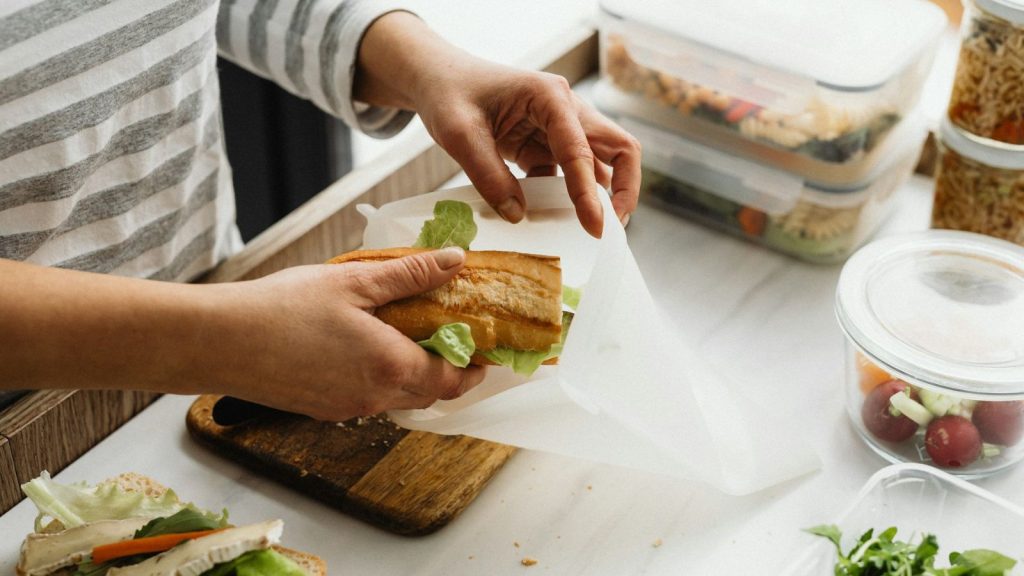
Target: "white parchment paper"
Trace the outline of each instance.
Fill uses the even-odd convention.
[[[541,367],[529,380],[507,369],[491,367],[484,382],[457,400],[438,402],[428,409],[390,412],[391,418],[403,427],[443,434],[462,434],[511,445],[706,482],[727,493],[747,494],[817,469],[821,462],[802,440],[777,421],[787,415],[762,412],[746,400],[731,383],[679,339],[660,317],[605,193],[599,194],[605,206],[604,238],[595,241],[581,229],[561,178],[529,178],[521,181],[528,203],[527,218],[516,226],[502,221],[471,186],[422,195],[376,208],[359,206],[369,222],[364,235],[365,249],[412,245],[438,199],[462,200],[473,206],[479,232],[472,249],[507,250],[561,256],[564,284],[583,287],[583,295],[558,365]]]

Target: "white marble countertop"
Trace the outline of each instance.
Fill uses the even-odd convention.
[[[805,419],[808,440],[825,462],[822,471],[751,496],[730,497],[702,485],[533,452],[518,452],[461,517],[435,535],[419,538],[398,537],[365,524],[241,468],[194,444],[185,430],[184,419],[191,397],[164,397],[57,476],[64,481],[98,481],[126,470],[147,473],[175,488],[185,498],[212,509],[229,508],[236,523],[281,516],[286,522],[285,542],[325,557],[333,574],[451,575],[536,573],[577,574],[774,574],[809,540],[798,529],[829,520],[844,508],[867,478],[885,464],[856,437],[841,404],[842,337],[832,315],[833,294],[840,267],[809,266],[642,205],[630,223],[628,238],[656,301],[689,341],[757,399],[781,398]],[[925,228],[932,182],[916,176],[899,197],[899,207],[882,233]],[[35,507],[24,501],[0,519],[0,574],[12,574],[21,535],[31,529]],[[1024,503],[1024,467],[981,482],[984,486],[1016,502]],[[529,569],[519,563],[525,555],[539,560]]]

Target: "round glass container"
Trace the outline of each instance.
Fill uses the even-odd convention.
[[[966,7],[961,29],[961,48],[948,112],[948,116],[957,126],[975,136],[1015,145],[1024,145],[1024,0],[965,0]]]
[[[871,448],[891,462],[923,462],[966,477],[982,477],[1021,461],[1024,454],[1024,247],[966,231],[933,231],[885,238],[869,244],[854,254],[844,267],[837,290],[836,315],[847,338],[844,382],[848,414],[856,429]]]
[[[1009,146],[996,143],[986,144],[977,142],[952,125],[947,119],[940,126],[940,161],[937,171],[931,227],[961,230],[986,234],[1024,245],[1024,151],[1013,151]]]

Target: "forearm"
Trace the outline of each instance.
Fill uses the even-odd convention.
[[[197,391],[196,372],[211,362],[212,347],[219,336],[211,332],[216,325],[218,289],[212,286],[195,286],[133,279],[48,268],[4,260],[0,261],[0,388],[48,388],[137,389],[184,393]]]
[[[442,78],[450,74],[453,66],[464,66],[477,62],[477,58],[450,44],[431,30],[424,22],[414,15],[406,12],[393,12],[383,16],[374,22],[366,32],[359,49],[354,88],[354,93],[356,100],[377,106],[416,110],[416,98],[432,86],[437,86]]]

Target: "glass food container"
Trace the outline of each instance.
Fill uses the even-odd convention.
[[[962,43],[948,113],[949,118],[960,128],[975,136],[1016,145],[1024,145],[1024,0],[965,0],[966,9],[961,28]],[[1024,154],[1024,146],[1018,152]]]
[[[939,8],[923,0],[861,0],[853,3],[836,0],[784,0],[780,2],[706,2],[702,0],[601,0],[601,79],[595,96],[599,106],[618,115],[628,115],[677,132],[712,147],[769,162],[806,177],[830,182],[863,180],[885,155],[877,150],[917,102],[946,18]]]
[[[924,128],[916,117],[907,124],[917,128],[906,135],[896,153],[861,182],[845,185],[824,184],[810,181],[789,172],[731,155],[637,121],[620,118],[619,123],[640,141],[644,150],[641,198],[650,203],[716,228],[810,262],[831,263],[842,261],[871,235],[888,214],[895,192],[911,174],[923,142]]]
[[[949,552],[976,549],[991,549],[1015,559],[1024,558],[1024,543],[1020,536],[1024,531],[1024,509],[983,489],[931,467],[915,464],[888,465],[870,478],[850,505],[833,522],[843,533],[842,546],[844,551],[850,549],[861,535],[870,528],[877,532],[895,526],[901,539],[919,538],[925,533],[935,535],[940,547],[939,556],[944,559]],[[807,550],[783,572],[787,576],[818,576],[835,573],[836,551],[832,545],[818,537],[806,535]],[[1012,575],[1024,574],[1024,562],[1019,561]],[[949,565],[940,560],[936,566]]]
[[[940,128],[941,156],[936,176],[935,194],[932,215],[932,227],[937,228],[965,230],[990,235],[1024,245],[1024,150],[1018,151],[1007,145],[997,143],[983,144],[967,136],[945,119]]]
[[[1024,456],[1024,288],[1024,247],[970,232],[933,230],[878,240],[859,250],[844,266],[837,290],[836,308],[838,321],[847,337],[845,383],[847,412],[857,431],[873,450],[891,462],[914,462],[930,464],[968,478],[981,477],[1018,463]]]

